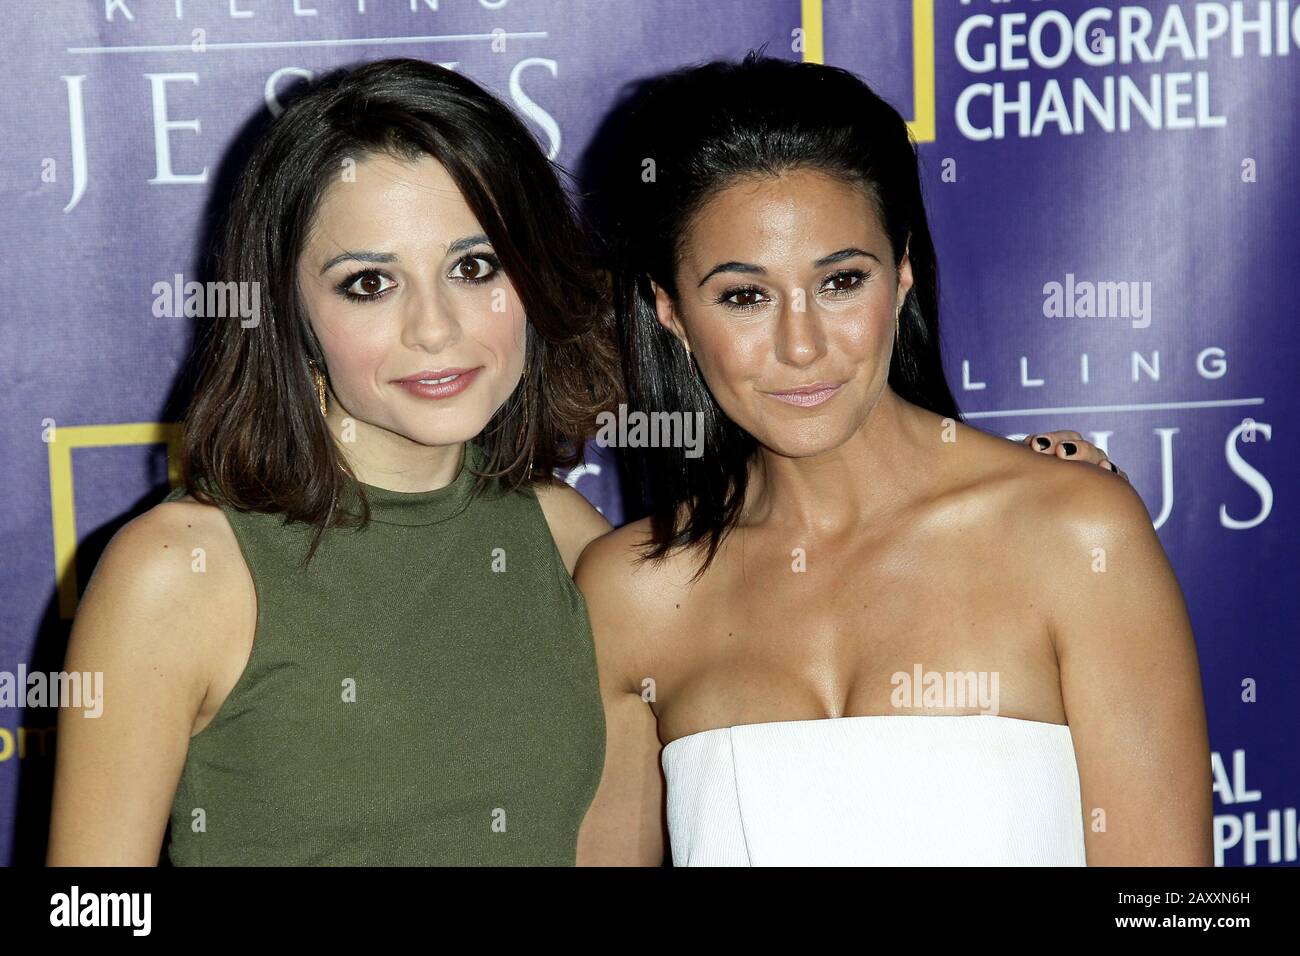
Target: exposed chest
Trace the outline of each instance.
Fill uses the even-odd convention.
[[[983,712],[1063,723],[1056,658],[1041,601],[1035,600],[1031,567],[977,540],[962,541],[959,534],[932,538],[921,533],[900,540],[813,546],[756,536],[728,552],[701,584],[674,597],[666,606],[647,661],[663,741],[714,727],[765,721],[895,713],[950,714]]]

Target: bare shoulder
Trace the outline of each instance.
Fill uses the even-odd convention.
[[[1065,650],[1062,642],[1093,641],[1111,615],[1127,615],[1150,621],[1160,614],[1181,630],[1185,611],[1181,591],[1142,497],[1128,480],[1092,465],[1044,456],[995,436],[984,437],[994,443],[984,450],[985,465],[978,491],[987,505],[991,531],[999,539],[1002,567],[1022,569],[1050,610],[1051,630],[1057,640],[1058,652]],[[1091,621],[1095,628],[1076,626],[1082,621]]]
[[[1144,535],[1152,530],[1148,512],[1140,496],[1128,481],[1091,463],[1065,460],[1039,454],[1025,446],[964,424],[957,424],[955,446],[964,446],[951,471],[954,486],[971,492],[990,506],[988,512],[1007,532],[1021,527],[1038,537],[1049,531],[1054,535],[1068,535],[1072,541],[1091,540],[1101,534],[1110,537]]]
[[[569,572],[573,574],[579,557],[590,542],[610,530],[611,525],[597,509],[579,492],[563,481],[547,484],[540,484],[535,487],[537,498],[553,538]]]
[[[1004,441],[1008,464],[1003,474],[1007,490],[1027,517],[1074,544],[1104,540],[1112,542],[1140,539],[1155,540],[1154,531],[1146,505],[1132,484],[1115,474],[1087,463],[1065,461],[1037,454],[1021,446]]]
[[[204,669],[232,622],[256,620],[254,587],[233,532],[218,508],[187,498],[161,503],[126,523],[111,539],[91,576],[74,622],[71,653],[108,659],[149,659],[156,670],[184,671],[198,680],[206,680]]]
[[[231,558],[242,558],[232,530],[219,509],[186,496],[178,501],[160,503],[128,522],[112,537],[95,570],[91,583],[104,588],[129,589],[138,597],[162,597],[169,594],[194,595],[209,589],[210,585],[227,577],[233,569]]]
[[[942,476],[928,513],[959,529],[968,543],[981,543],[983,550],[967,549],[968,553],[986,555],[999,576],[1032,582],[1037,593],[1052,593],[1068,585],[1077,595],[1078,573],[1089,573],[1093,564],[1122,553],[1132,572],[1163,574],[1164,555],[1143,499],[1126,479],[1092,464],[1041,455],[1024,446],[965,425],[958,424],[950,455],[946,450],[936,471]]]
[[[645,556],[652,539],[650,518],[644,518],[626,524],[591,541],[582,554],[575,572],[575,578],[589,601],[612,602],[646,613],[663,606],[669,594],[688,588],[691,574],[688,555],[679,551],[660,559],[647,560]]]
[[[49,857],[51,863],[155,864],[190,740],[205,714],[221,704],[212,692],[230,687],[232,664],[246,658],[256,624],[256,596],[234,534],[220,509],[187,499],[159,504],[125,524],[111,539],[96,567],[75,615],[64,666],[67,671],[98,674],[108,701],[94,720],[78,720],[68,709],[60,712]]]
[[[665,609],[674,606],[674,595],[688,589],[691,569],[686,555],[676,552],[660,560],[645,560],[645,547],[651,540],[650,519],[642,519],[622,526],[590,542],[583,553],[573,576],[587,603],[604,680],[617,681],[627,691],[637,693],[639,675],[653,672],[654,650],[661,645],[668,621]]]
[[[1037,548],[1043,557],[1037,569],[1040,589],[1056,612],[1055,635],[1069,635],[1069,641],[1106,640],[1102,632],[1118,633],[1115,621],[1121,617],[1151,624],[1161,619],[1169,626],[1164,629],[1188,633],[1183,595],[1144,501],[1130,483],[1095,467],[1061,469],[1022,486],[1027,509],[1042,530]],[[1080,621],[1091,621],[1092,627],[1077,627]]]
[[[641,519],[609,531],[591,540],[585,547],[575,567],[574,577],[590,608],[605,609],[626,601],[639,590],[644,590],[641,582],[654,576],[652,568],[641,559],[640,551],[649,541],[650,524],[648,519]]]
[[[1184,598],[1142,498],[1128,480],[1093,465],[1045,456],[997,436],[966,429],[959,433],[958,443],[967,442],[966,453],[954,458],[951,501],[957,504],[949,513],[975,518],[978,534],[966,534],[972,525],[962,522],[964,553],[983,563],[993,587],[1024,586],[1041,613],[1060,665],[1097,655],[1114,662],[1137,661],[1158,646],[1167,654],[1183,653],[1192,643]]]

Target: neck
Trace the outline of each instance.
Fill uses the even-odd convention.
[[[787,457],[762,447],[752,467],[743,523],[778,525],[802,532],[833,534],[871,524],[914,497],[927,472],[925,449],[941,440],[939,419],[901,399],[887,386],[859,429],[842,446],[811,457]]]
[[[460,470],[463,448],[462,444],[432,446],[418,443],[387,429],[367,423],[349,415],[334,399],[330,401],[326,421],[338,449],[360,482],[393,491],[415,493],[435,490],[451,484]],[[348,436],[344,441],[345,419]]]

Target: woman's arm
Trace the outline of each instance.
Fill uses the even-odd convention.
[[[256,614],[251,582],[227,523],[216,509],[190,502],[162,503],[117,531],[101,558],[78,608],[67,651],[65,670],[102,673],[102,715],[92,718],[71,707],[60,711],[48,864],[53,865],[156,865],[191,734],[209,691],[215,661],[231,648],[231,634],[242,628],[249,647]],[[203,547],[202,563],[196,563],[196,547]]]
[[[552,537],[569,573],[573,574],[579,557],[590,542],[611,530],[611,524],[586,499],[583,495],[565,483],[557,481],[553,484],[540,484],[535,487],[537,498]]]
[[[1197,653],[1183,596],[1143,503],[1131,486],[1083,469],[1072,476],[1052,504],[1056,522],[1064,522],[1064,534],[1043,536],[1053,549],[1042,586],[1048,591],[1052,633],[1057,653],[1063,702],[1074,742],[1081,783],[1088,865],[1212,865],[1212,806],[1210,753]]]
[[[641,675],[645,675],[642,617],[645,582],[634,578],[640,564],[628,552],[625,542],[631,528],[597,539],[583,553],[574,576],[591,613],[606,725],[606,750],[602,780],[580,830],[577,851],[578,866],[638,865],[661,866],[664,861],[667,836],[664,812],[665,788],[660,762],[661,747],[654,712],[641,695]]]
[[[663,786],[658,760],[660,747],[654,714],[626,678],[630,667],[631,633],[625,627],[631,607],[622,605],[612,589],[619,586],[619,571],[630,571],[613,536],[601,537],[611,530],[608,522],[577,491],[563,484],[538,487],[538,498],[558,548],[584,596],[591,617],[606,726],[605,760],[601,783],[581,827],[577,851],[577,865],[661,865],[665,843],[662,822]]]

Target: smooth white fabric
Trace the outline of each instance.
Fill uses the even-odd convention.
[[[662,750],[673,865],[1086,865],[1078,771],[1069,726],[1000,716],[874,715],[760,723],[703,731],[670,742]]]

